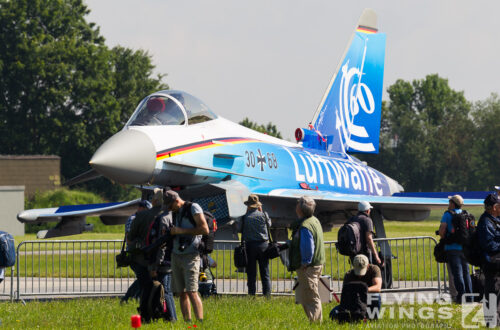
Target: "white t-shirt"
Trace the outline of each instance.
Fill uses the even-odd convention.
[[[179,254],[190,254],[197,253],[199,244],[200,244],[202,235],[175,235],[172,253]],[[195,228],[196,226],[191,223],[188,216],[188,212],[183,212],[184,206],[179,211],[176,216],[176,220],[174,223],[175,226],[182,228]],[[196,203],[192,203],[191,208],[191,213],[193,217],[197,214],[203,213],[203,209]],[[183,248],[181,252],[181,246],[184,246],[184,250]],[[181,215],[184,213],[184,215],[181,220]]]

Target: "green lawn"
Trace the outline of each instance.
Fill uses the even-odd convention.
[[[422,304],[411,305],[407,304],[392,306],[394,310],[393,317],[387,310],[382,319],[366,323],[340,325],[330,320],[328,316],[335,303],[323,304],[323,323],[311,325],[307,319],[300,305],[294,304],[294,297],[251,298],[247,296],[223,296],[204,299],[204,320],[202,324],[196,321],[188,324],[181,320],[174,324],[160,321],[141,327],[147,329],[163,329],[167,328],[178,329],[195,328],[216,329],[288,329],[321,328],[327,329],[336,328],[346,329],[357,328],[401,329],[408,328],[461,328],[461,309],[458,305]],[[122,305],[114,298],[82,299],[58,300],[46,302],[33,301],[26,304],[5,302],[0,302],[0,317],[1,325],[7,329],[29,329],[33,328],[54,329],[130,329],[130,319],[131,315],[137,314],[136,308],[138,304],[134,302]],[[182,319],[178,303],[176,298],[177,316]],[[404,309],[406,313],[400,318],[400,309]],[[391,305],[384,306],[389,309]]]

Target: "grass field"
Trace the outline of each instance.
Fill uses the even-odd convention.
[[[174,324],[159,322],[142,326],[148,329],[185,329],[191,327],[213,329],[288,329],[311,328],[375,328],[379,329],[430,328],[461,328],[461,306],[432,304],[406,305],[396,305],[393,315],[386,313],[381,320],[355,325],[340,325],[327,319],[329,312],[336,304],[323,304],[324,323],[310,325],[300,305],[294,304],[293,297],[273,297],[269,300],[259,297],[255,298],[231,296],[204,299],[205,317],[203,324],[195,323],[190,324],[180,321]],[[112,298],[92,299],[82,298],[76,299],[45,301],[32,301],[24,305],[20,303],[0,302],[0,327],[16,329],[40,328],[49,329],[130,329],[130,316],[136,313],[137,302],[120,305],[118,299]],[[113,268],[114,253],[96,253],[100,256],[91,263],[77,252],[73,260],[66,256],[59,257],[49,256],[49,265],[36,264],[29,256],[20,267],[21,272],[34,272],[39,276],[84,276],[89,266],[96,267],[98,277],[104,275],[112,277],[118,270]],[[427,236],[436,237],[433,232],[439,227],[439,219],[444,211],[432,211],[430,219],[419,222],[386,221],[385,226],[388,237]],[[224,273],[226,278],[246,278],[242,274],[236,273],[230,258],[232,251],[227,251],[218,262],[217,273],[219,278]],[[87,233],[63,238],[60,240],[122,240],[122,233]],[[420,264],[406,274],[404,279],[430,278],[429,267]],[[101,246],[74,245],[69,243],[76,251],[101,250]],[[273,266],[273,277],[291,276],[282,267]],[[36,240],[35,234],[16,237],[16,244],[28,240]],[[338,227],[331,232],[325,233],[325,241],[336,240]],[[399,308],[415,311],[412,315],[399,319]],[[346,269],[335,269],[328,263],[324,271],[342,274]],[[393,253],[398,254],[397,262],[414,256],[399,254],[393,246]],[[44,250],[58,250],[58,242],[44,246]],[[478,219],[482,210],[472,210]],[[448,313],[440,313],[442,308],[448,308]],[[176,299],[178,318],[181,313]],[[417,310],[426,310],[420,315]],[[119,248],[119,243],[111,248]],[[399,275],[393,274],[396,280]]]
[[[340,325],[328,319],[329,312],[336,304],[323,304],[323,323],[310,325],[300,305],[294,304],[294,297],[273,297],[269,300],[261,297],[252,298],[245,296],[223,296],[204,299],[204,306],[205,316],[202,324],[194,322],[188,324],[183,321],[179,321],[173,324],[162,321],[142,326],[146,329],[163,329],[167,328],[176,329],[196,328],[215,329],[288,329],[319,328],[330,329],[334,327],[343,329],[362,328],[388,329],[421,328],[461,328],[461,311],[459,305],[421,304],[383,305],[388,309],[380,320],[364,323]],[[136,314],[137,302],[130,302],[121,306],[118,299],[112,298],[84,299],[60,300],[47,302],[33,301],[26,304],[5,302],[0,303],[0,315],[1,327],[12,329],[29,329],[33,328],[52,329],[130,329],[130,316]],[[176,298],[177,317],[182,319],[177,299]],[[405,314],[401,314],[404,318],[399,319],[400,309],[404,309]],[[393,316],[389,312],[389,308],[394,308]]]

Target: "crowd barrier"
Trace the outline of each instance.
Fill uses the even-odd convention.
[[[17,248],[17,262],[16,266],[6,270],[5,280],[0,285],[0,298],[20,299],[33,298],[79,296],[122,296],[134,279],[134,273],[128,268],[116,268],[115,255],[119,253],[122,240],[38,240],[21,242]],[[446,269],[445,264],[437,264],[433,256],[433,250],[437,242],[433,237],[428,236],[410,237],[375,239],[387,263],[391,262],[392,272],[388,279],[392,284],[389,288],[385,288],[382,292],[402,291],[416,291],[433,290],[441,293],[447,290],[445,285]],[[210,255],[216,263],[208,277],[212,275],[219,294],[247,294],[246,272],[234,268],[233,250],[239,241],[216,241],[218,249]],[[327,260],[322,273],[330,277],[333,292],[341,292],[343,275],[351,269],[349,259],[337,253],[334,241],[326,241],[325,246]],[[270,271],[272,282],[272,295],[293,295],[294,274],[287,271],[280,257],[270,261]],[[258,274],[257,293],[261,291],[260,278]]]

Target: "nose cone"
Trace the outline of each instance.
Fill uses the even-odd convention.
[[[89,163],[99,173],[116,182],[126,184],[140,184],[149,182],[152,178],[156,160],[156,151],[153,143],[149,137],[143,132],[135,130],[125,130],[114,135],[98,148]]]

